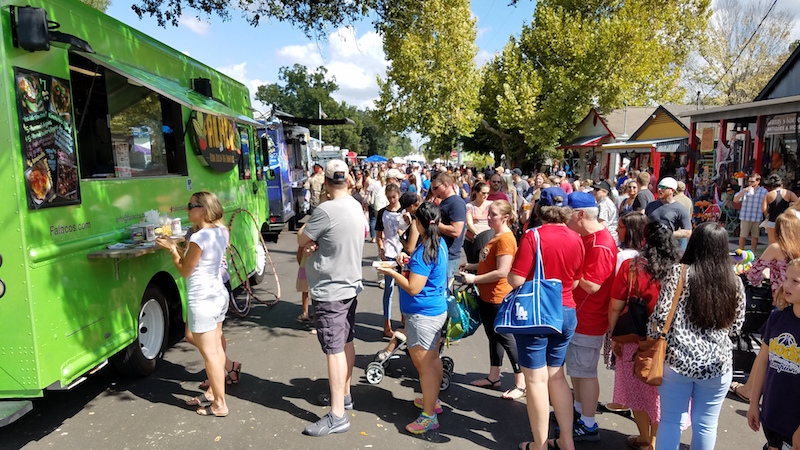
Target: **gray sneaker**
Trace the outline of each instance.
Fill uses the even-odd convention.
[[[331,411],[315,423],[308,426],[304,429],[303,434],[316,437],[324,436],[335,433],[340,433],[348,431],[350,427],[350,423],[346,415],[338,419]]]
[[[329,393],[324,393],[319,395],[317,399],[320,405],[325,406],[330,406],[331,399]],[[347,410],[352,410],[354,407],[354,402],[351,395],[349,394],[344,397],[344,408]]]

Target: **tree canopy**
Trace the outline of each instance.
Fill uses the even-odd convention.
[[[531,152],[506,155],[517,160],[525,157],[532,158],[566,138],[593,105],[608,111],[620,106],[626,99],[629,104],[644,104],[667,101],[682,97],[678,84],[681,69],[691,49],[704,31],[710,11],[709,0],[541,0],[537,4],[532,23],[524,26],[519,37],[512,37],[502,52],[484,70],[483,110],[485,124],[509,136],[505,142],[519,134]],[[520,151],[518,145],[511,145],[510,150]]]
[[[390,63],[384,80],[379,79],[380,97],[376,102],[376,109],[382,113],[382,121],[390,129],[397,131],[411,129],[431,138],[430,146],[446,149],[452,148],[455,136],[470,136],[479,120],[478,114],[480,79],[475,60],[477,49],[475,45],[476,25],[469,8],[469,0],[407,0],[400,6],[387,10],[383,21],[378,26],[384,40],[384,51]]]
[[[788,40],[795,19],[791,13],[778,9],[770,11],[771,3],[763,0],[743,2],[739,0],[720,0],[710,20],[706,37],[686,64],[684,75],[688,102],[695,102],[698,90],[703,104],[727,105],[753,101],[793,50]]]
[[[177,27],[179,19],[184,12],[184,8],[192,8],[209,15],[216,15],[227,21],[233,9],[238,9],[243,17],[253,26],[257,26],[263,21],[275,20],[288,23],[300,29],[308,36],[324,36],[326,26],[338,27],[340,25],[353,22],[366,16],[372,10],[379,6],[379,0],[177,0],[136,0],[131,9],[141,18],[145,15],[154,16],[161,27],[169,23]]]
[[[105,12],[110,4],[110,0],[80,0],[84,3],[101,11]]]

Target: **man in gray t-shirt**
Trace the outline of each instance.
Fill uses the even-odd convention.
[[[303,432],[308,435],[321,436],[348,431],[350,424],[344,409],[353,409],[350,387],[355,357],[355,352],[353,343],[357,295],[362,289],[362,255],[367,223],[360,204],[349,194],[347,187],[348,166],[341,160],[332,160],[326,166],[324,187],[329,199],[318,206],[298,236],[298,244],[311,254],[307,260],[306,269],[318,340],[327,358],[330,392],[330,396],[320,395],[319,402],[330,404],[332,410],[318,421],[306,427]]]

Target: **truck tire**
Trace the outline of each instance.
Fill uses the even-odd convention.
[[[250,278],[250,282],[251,286],[258,285],[263,282],[266,277],[267,267],[268,264],[266,251],[264,246],[259,239],[259,241],[256,246],[257,251],[255,271]]]
[[[148,376],[155,371],[158,360],[162,358],[168,342],[169,322],[169,316],[166,298],[160,288],[154,285],[150,285],[145,290],[140,307],[137,323],[137,339],[112,358],[112,363],[119,373],[123,375],[141,377]]]

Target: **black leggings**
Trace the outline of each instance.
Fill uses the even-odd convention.
[[[485,332],[489,341],[490,366],[502,366],[503,360],[503,349],[507,353],[514,373],[520,373],[521,369],[518,363],[518,356],[516,342],[513,334],[506,334],[496,333],[493,326],[498,312],[501,305],[488,303],[479,299],[479,311]]]

